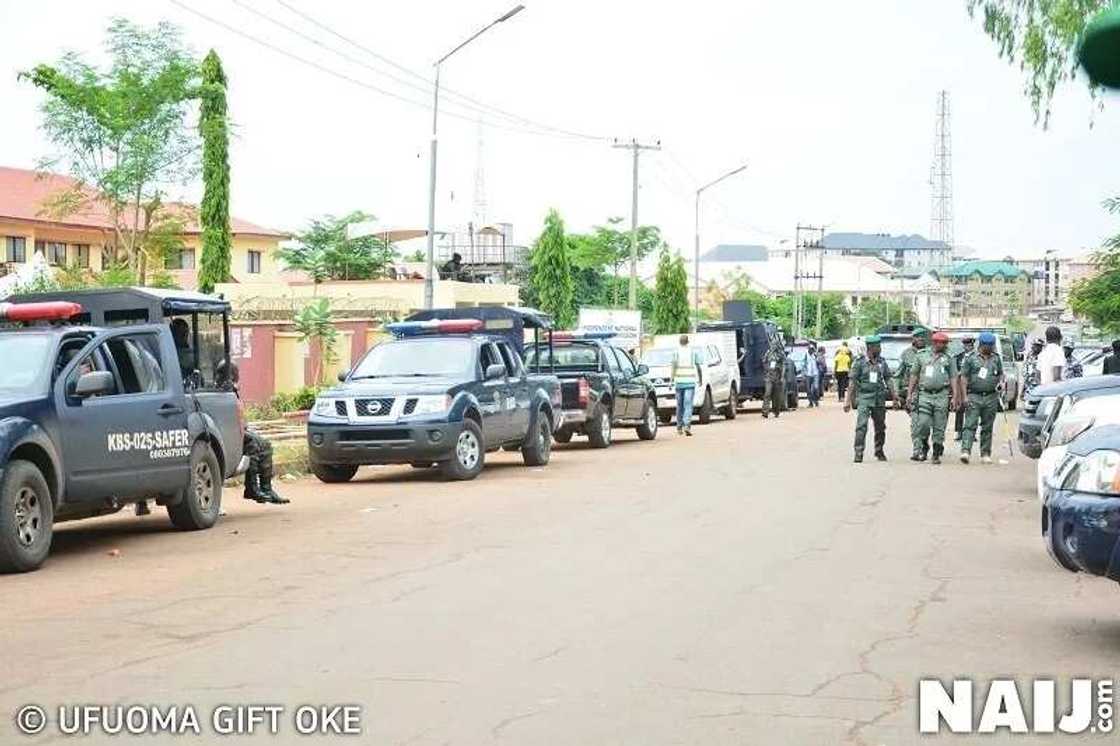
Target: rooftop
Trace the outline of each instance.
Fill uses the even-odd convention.
[[[710,249],[700,257],[702,261],[718,261],[741,262],[768,261],[768,251],[767,247],[759,245],[720,244]]]
[[[69,176],[0,166],[0,219],[53,224],[79,228],[109,229],[113,227],[107,207],[96,198],[96,192],[88,188],[84,190],[88,197],[88,201],[73,213],[57,219],[46,214],[46,206],[53,195],[79,187],[79,182]],[[231,217],[230,224],[232,234],[286,238],[289,234]],[[184,232],[192,235],[201,233],[195,206],[181,203],[169,203],[168,207],[183,217],[187,225]]]
[[[1029,273],[1011,263],[1004,261],[994,261],[976,260],[955,265],[943,271],[944,276],[952,278],[963,278],[975,275],[991,278],[998,275],[1008,279],[1016,279]]]
[[[873,234],[853,232],[837,232],[824,235],[824,245],[826,249],[837,250],[863,250],[876,251],[899,250],[948,250],[948,245],[941,241],[930,240],[916,234],[906,235]]]

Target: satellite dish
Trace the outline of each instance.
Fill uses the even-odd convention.
[[[1092,83],[1113,89],[1120,88],[1120,4],[1115,4],[1092,19],[1085,29],[1077,50],[1078,60]]]

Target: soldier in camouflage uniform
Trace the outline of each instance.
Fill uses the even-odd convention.
[[[959,373],[954,359],[946,351],[949,339],[945,332],[937,332],[932,337],[933,349],[923,351],[916,359],[916,366],[911,372],[908,394],[908,400],[912,411],[916,411],[918,419],[917,431],[914,438],[911,460],[924,462],[926,455],[923,449],[926,437],[932,433],[932,464],[940,464],[944,448],[944,440],[949,411],[959,405]]]
[[[785,402],[785,381],[786,355],[783,343],[779,334],[772,334],[769,339],[768,349],[763,358],[765,374],[765,385],[762,414],[763,418],[768,418],[770,410],[773,409],[775,417],[779,417]]]
[[[854,463],[863,462],[869,418],[874,424],[875,457],[880,461],[886,461],[884,450],[886,431],[886,400],[894,397],[890,382],[890,370],[885,360],[881,358],[881,340],[876,334],[865,338],[867,356],[860,356],[852,365],[844,407],[844,412],[849,412],[855,398],[858,412],[854,444]]]
[[[991,463],[993,421],[1001,408],[1000,398],[1004,383],[1004,372],[1001,358],[994,353],[995,335],[990,332],[984,332],[979,335],[979,351],[965,357],[960,372],[961,385],[967,396],[967,412],[962,437],[960,459],[962,463],[968,464],[977,425],[980,424],[980,454],[982,463]]]
[[[1036,338],[1032,341],[1030,351],[1026,356],[1023,365],[1023,382],[1024,400],[1025,394],[1029,394],[1041,381],[1040,372],[1038,368],[1037,359],[1044,347],[1044,341],[1040,338]]]

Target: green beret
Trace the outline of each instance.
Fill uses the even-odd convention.
[[[869,345],[874,344],[881,344],[881,339],[879,335],[872,335],[865,337],[865,343]]]

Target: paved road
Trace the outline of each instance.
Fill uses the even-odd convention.
[[[353,484],[327,487],[309,480],[285,487],[295,502],[288,508],[258,507],[227,494],[230,515],[214,530],[196,535],[172,532],[163,516],[91,520],[60,529],[54,556],[38,574],[4,578],[0,743],[50,742],[9,738],[12,711],[25,702],[195,704],[203,713],[217,703],[361,703],[366,744],[917,744],[915,695],[921,675],[1111,675],[1120,668],[1119,591],[1105,581],[1071,576],[1053,567],[1040,544],[1032,475],[1024,458],[1000,467],[910,464],[902,414],[891,413],[888,464],[850,464],[850,419],[833,403],[763,422],[756,413],[698,428],[690,440],[665,431],[651,444],[624,433],[609,452],[590,452],[581,441],[558,449],[549,468],[526,469],[515,454],[495,454],[482,479],[450,485],[409,469],[368,470]],[[304,743],[283,722],[281,743]]]

